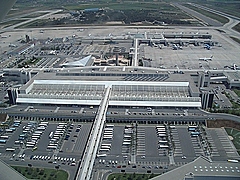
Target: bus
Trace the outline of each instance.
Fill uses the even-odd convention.
[[[102,134],[112,135],[114,133],[112,132],[105,132]]]
[[[7,140],[2,140],[1,138],[0,143],[2,144],[7,142]]]
[[[50,123],[48,122],[40,122],[39,126],[42,125],[46,126]]]
[[[48,125],[47,124],[43,124],[41,123],[37,126],[41,127],[45,127],[45,129]]]
[[[166,133],[166,131],[164,130],[157,130],[157,133]]]
[[[169,141],[159,140],[159,143],[162,144],[167,144],[168,142]]]
[[[57,149],[57,146],[47,146],[47,149],[53,150]]]
[[[188,126],[188,131],[196,131],[197,127],[198,126]]]
[[[165,126],[161,125],[163,126],[158,125],[160,126],[156,126],[156,128],[165,128]]]
[[[0,138],[4,139],[8,139],[10,137],[8,136],[0,136]]]
[[[200,132],[191,132],[191,136],[194,137],[201,135],[200,134]]]
[[[51,140],[50,138],[50,142],[57,142],[58,140],[59,139],[52,138]]]
[[[226,161],[234,163],[238,163],[240,161],[232,159],[229,159]]]
[[[103,137],[113,137],[113,135],[111,134],[104,134]]]
[[[123,146],[126,146],[131,145],[131,142],[123,142]]]
[[[158,127],[158,128],[155,129],[157,130],[165,130],[167,129],[163,128]]]
[[[97,154],[97,157],[106,157],[108,155],[106,154]]]
[[[17,140],[16,139],[14,143],[16,144],[20,144],[21,141]]]
[[[19,137],[26,137],[26,135],[24,134],[20,134]]]
[[[11,129],[5,129],[5,132],[8,133],[12,133],[14,131]]]
[[[100,151],[98,152],[105,152],[109,151],[109,149],[103,148],[102,148],[98,150]]]
[[[170,146],[166,145],[159,145],[159,148],[168,148]]]
[[[105,143],[101,144],[103,146],[111,146],[110,142],[109,144]]]
[[[164,133],[158,133],[158,136],[161,137],[166,137],[166,134]]]
[[[65,132],[63,131],[58,130],[54,132],[56,133],[54,134],[60,133],[58,134],[63,134]]]
[[[58,123],[58,125],[67,125],[67,123]]]
[[[51,139],[53,136],[54,132],[52,130],[49,135],[49,139]]]
[[[129,135],[124,135],[124,138],[131,138],[131,136]]]
[[[156,127],[156,129],[164,129],[165,130],[167,128],[163,127]]]
[[[67,128],[68,127],[57,127],[55,131],[65,131]]]
[[[14,122],[13,127],[19,127],[21,125],[19,123],[15,123]]]
[[[6,151],[9,152],[14,152],[15,150],[15,148],[6,148]]]
[[[37,130],[42,131],[44,131],[46,128],[42,126],[38,127],[37,126]]]
[[[108,124],[104,127],[107,128],[114,128],[114,125],[110,124]]]
[[[30,138],[35,139],[39,139],[41,137],[37,136],[33,136]]]
[[[28,148],[32,148],[36,145],[30,144],[26,144],[26,147]]]
[[[38,140],[38,138],[32,138],[32,142],[37,142]]]
[[[49,146],[57,146],[57,144],[51,143],[49,144],[47,145]]]
[[[62,136],[64,134],[62,133],[54,133],[54,137],[57,136]]]
[[[108,128],[104,128],[104,131],[113,131],[113,128],[107,127]]]
[[[58,124],[57,129],[61,129],[66,128],[66,125],[59,125]]]
[[[103,139],[112,139],[112,136],[104,136]]]
[[[36,143],[32,141],[28,141],[27,144],[35,145]]]
[[[105,137],[105,138],[109,137],[112,138],[113,136],[114,135],[109,135],[105,134],[104,133],[103,138]]]
[[[104,131],[103,135],[104,134],[113,134],[113,132],[112,131],[108,132],[109,131]]]
[[[32,148],[32,152],[33,151],[37,150],[37,146],[36,146]]]
[[[15,120],[14,123],[19,124],[21,124],[21,121],[19,120]]]
[[[105,149],[109,149],[110,151],[111,147],[109,146],[101,146],[101,148]]]
[[[40,134],[44,133],[41,131],[34,131],[34,133]]]
[[[53,136],[52,140],[53,139],[55,139],[59,140],[60,138],[60,136]]]

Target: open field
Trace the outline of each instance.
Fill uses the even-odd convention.
[[[236,122],[228,120],[207,120],[207,127],[210,128],[218,128],[225,127],[229,127],[233,128],[238,129],[240,130],[240,124]]]
[[[230,136],[234,139],[232,141],[238,152],[240,155],[240,131],[233,128],[225,128],[225,129],[229,136]]]
[[[9,21],[0,23],[0,27],[5,28],[13,25],[16,24],[23,22],[25,20],[13,20]]]
[[[234,91],[240,98],[240,90],[236,89],[234,89]]]
[[[63,13],[65,16],[61,18],[50,18],[41,20],[37,20],[25,25],[21,26],[20,28],[48,27],[55,26],[83,25],[88,25],[92,24],[105,25],[112,22],[121,22],[122,25],[136,24],[147,25],[177,25],[200,26],[198,20],[194,19],[184,12],[170,3],[160,2],[142,2],[129,1],[122,3],[118,3],[114,2],[110,3],[101,2],[103,3],[75,4],[63,5],[64,11]],[[29,14],[23,17],[36,17],[36,14]],[[84,10],[86,9],[90,9],[95,8],[94,10]],[[66,16],[71,15],[72,16]]]
[[[238,32],[240,32],[240,23],[237,24],[237,25],[232,28]]]
[[[236,42],[240,44],[240,39],[236,38],[231,36],[230,38],[234,40]]]

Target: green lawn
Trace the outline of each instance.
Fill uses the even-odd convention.
[[[240,131],[233,128],[225,128],[225,129],[228,134],[228,135],[233,137],[233,143],[237,150],[240,155]]]
[[[66,171],[53,169],[39,168],[31,167],[13,166],[12,167],[24,176],[29,179],[49,180],[67,180],[68,178],[68,173]]]
[[[90,4],[72,5],[67,6],[69,5],[64,6],[66,9],[71,10],[81,10],[89,8],[108,8],[116,10],[133,10],[131,9],[139,10],[143,9],[144,10],[150,10],[169,11],[179,11],[179,9],[175,8],[175,7],[168,3],[162,2],[150,2],[152,3],[147,2],[129,1],[131,2],[118,3],[114,2],[106,3],[94,3]]]
[[[154,177],[160,175],[158,174],[138,174],[132,173],[134,174],[126,173],[112,173],[114,174],[110,174],[108,177],[108,180],[147,180]]]
[[[238,96],[239,98],[240,96],[240,90],[236,89],[233,89],[233,90]]]

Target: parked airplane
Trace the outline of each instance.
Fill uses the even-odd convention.
[[[233,64],[230,68],[233,70],[239,70],[239,67],[235,64]]]
[[[204,61],[212,61],[213,56],[212,54],[209,58],[205,57],[203,58],[199,58],[199,60]]]
[[[174,43],[172,47],[173,49],[174,50],[182,49],[182,46],[180,46],[175,44]]]
[[[142,58],[143,60],[152,61],[152,59],[150,58],[145,58],[143,55]]]
[[[228,68],[234,70],[240,70],[240,69],[236,64],[232,64],[234,65],[228,66],[229,65],[224,66],[224,68]]]
[[[17,47],[17,45],[13,44],[9,44],[9,47]]]
[[[212,47],[208,44],[205,44],[204,47],[205,48],[208,50],[212,49],[210,48]]]

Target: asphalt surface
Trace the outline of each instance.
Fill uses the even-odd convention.
[[[219,22],[206,16],[191,9],[181,5],[177,3],[174,3],[174,5],[186,12],[191,15],[203,22],[206,25],[208,25],[217,27],[222,26],[222,23]]]

